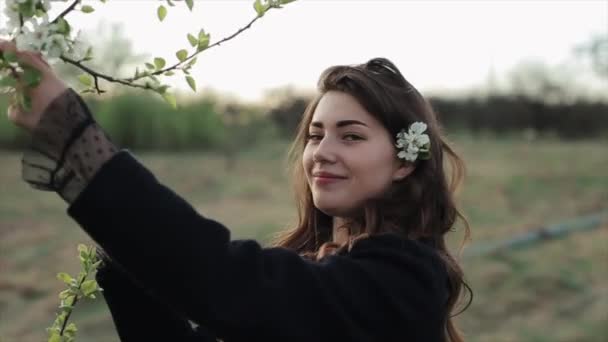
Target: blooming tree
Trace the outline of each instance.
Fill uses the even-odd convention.
[[[87,66],[86,62],[94,59],[93,48],[82,39],[80,31],[76,32],[66,18],[71,11],[79,11],[86,14],[94,12],[94,7],[79,0],[4,0],[6,5],[0,17],[0,23],[6,23],[6,27],[0,26],[0,38],[6,38],[14,42],[18,51],[31,51],[40,54],[51,63],[58,61],[74,65],[82,70],[79,80],[86,88],[81,92],[95,92],[99,94],[105,92],[99,86],[99,79],[132,87],[147,89],[160,94],[167,102],[176,107],[175,96],[168,91],[169,86],[162,83],[162,78],[173,76],[178,72],[183,73],[186,81],[193,91],[196,91],[196,83],[189,71],[196,62],[196,57],[199,53],[232,39],[248,28],[271,8],[278,8],[296,0],[255,0],[253,4],[256,15],[248,24],[227,37],[212,43],[210,35],[203,28],[196,34],[188,33],[186,37],[190,47],[175,52],[176,61],[170,66],[164,58],[157,57],[141,66],[136,68],[132,77],[120,78],[98,72]],[[98,258],[94,247],[79,244],[78,248],[82,271],[74,277],[62,272],[56,276],[68,286],[59,295],[60,300],[59,311],[52,325],[47,329],[49,342],[74,342],[77,329],[74,323],[67,324],[76,303],[80,300],[88,298],[93,299],[102,290],[92,278],[101,262]],[[41,80],[41,72],[19,61],[15,53],[7,51],[0,51],[0,92],[13,93],[12,102],[20,106],[27,111],[31,108],[31,101],[27,95],[27,88],[35,88]],[[184,2],[191,11],[194,5],[194,0],[158,0],[163,3],[157,7],[156,13],[159,20],[163,22],[168,12],[166,5],[170,7],[175,6],[179,2]],[[67,3],[64,10],[55,18],[51,20],[48,14],[53,4],[61,2]],[[109,0],[98,0],[103,4]]]
[[[18,50],[25,50],[40,53],[52,63],[58,59],[81,69],[84,73],[79,77],[79,81],[86,87],[82,92],[95,92],[99,94],[104,92],[99,85],[99,79],[132,87],[147,89],[157,93],[175,108],[176,102],[174,95],[167,90],[170,86],[162,83],[162,78],[173,76],[178,72],[183,73],[185,80],[192,90],[196,92],[196,80],[190,75],[190,70],[197,60],[196,56],[206,50],[232,39],[247,29],[270,9],[280,7],[296,0],[255,0],[253,4],[256,14],[248,24],[229,36],[212,43],[210,35],[203,28],[196,34],[188,33],[186,37],[190,47],[175,52],[176,61],[170,66],[164,58],[157,57],[141,66],[136,68],[132,77],[120,78],[98,72],[87,66],[86,62],[94,59],[93,48],[81,39],[80,31],[76,32],[66,18],[71,11],[79,11],[86,14],[95,12],[94,6],[83,4],[81,0],[5,0],[6,4],[0,22],[6,22],[6,27],[0,27],[0,37],[6,36],[15,43]],[[35,70],[19,63],[14,53],[0,53],[0,89],[14,93],[14,102],[27,109],[31,103],[23,91],[16,91],[18,79],[27,87],[35,87],[40,80],[40,74]],[[163,21],[168,13],[167,7],[176,6],[176,3],[185,3],[191,11],[194,5],[194,0],[157,0],[162,3],[157,8],[156,13],[159,20]],[[57,17],[51,20],[48,13],[53,3],[58,2],[70,3]],[[103,4],[109,0],[98,0]]]

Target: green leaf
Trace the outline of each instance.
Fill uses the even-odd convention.
[[[20,13],[24,18],[28,18],[34,16],[35,12],[35,7],[28,1],[25,2],[18,5],[18,10]]]
[[[160,21],[162,22],[165,18],[167,14],[167,9],[162,5],[160,5],[157,10],[157,15]]]
[[[197,51],[199,51],[199,52],[207,48],[209,44],[210,36],[210,34],[205,33],[205,32],[202,28],[199,33]]]
[[[186,3],[190,11],[192,11],[194,3],[193,0],[186,0]]]
[[[86,280],[88,281],[84,281],[81,286],[81,289],[85,296],[87,296],[96,291],[98,287],[97,282],[94,280]]]
[[[194,58],[190,60],[187,64],[188,69],[189,68],[193,66],[196,62],[197,61],[197,57],[194,57]]]
[[[155,69],[155,66],[153,64],[149,63],[145,63],[145,65],[148,69],[153,70]]]
[[[59,332],[55,332],[55,330],[50,337],[49,336],[48,342],[62,342],[61,339],[62,341],[61,335],[60,337]]]
[[[175,96],[173,94],[166,92],[162,93],[162,95],[163,98],[172,108],[177,109],[177,105]]]
[[[81,11],[84,13],[90,13],[94,12],[94,8],[92,6],[88,5],[84,5],[81,7]]]
[[[42,78],[42,73],[38,70],[30,67],[26,67],[25,69],[24,67],[24,72],[22,77],[24,82],[27,87],[33,87],[31,88],[37,87],[40,82]]]
[[[93,83],[93,81],[92,77],[88,74],[82,74],[78,76],[78,80],[81,81],[79,82],[86,86],[91,87]]]
[[[27,112],[31,111],[32,107],[32,104],[31,97],[22,93],[18,93],[17,98],[19,105]]]
[[[173,76],[175,73],[172,71],[168,71],[163,74],[166,76]]]
[[[172,0],[166,0],[169,6],[173,6],[172,7],[176,5],[174,4],[173,4]]]
[[[177,58],[181,61],[185,61],[188,55],[188,54],[187,50],[183,49],[181,50],[179,50],[176,54]]]
[[[196,92],[196,83],[194,79],[190,76],[186,76],[186,79],[188,84],[193,91]]]
[[[166,64],[165,60],[163,58],[157,57],[155,58],[154,59],[154,64],[157,70],[159,70],[163,68]]]
[[[209,36],[205,33],[204,29],[202,29],[199,31],[198,38],[199,42]]]
[[[57,31],[58,33],[66,35],[70,33],[71,29],[71,28],[69,24],[64,18],[59,18],[57,22],[58,27]]]
[[[66,327],[64,331],[64,333],[73,335],[74,333],[78,331],[77,327],[76,327],[75,323],[69,323]]]
[[[78,244],[77,249],[78,252],[81,253],[87,253],[88,251],[88,247],[86,245],[82,244]]]
[[[59,298],[64,300],[68,298],[73,295],[72,291],[69,289],[68,289],[61,291],[59,294]]]
[[[69,274],[62,272],[57,274],[57,278],[63,282],[69,285],[72,281],[73,279]]]
[[[261,0],[256,0],[254,3],[254,8],[259,18],[263,16],[265,12],[265,8],[263,4],[262,5]]]
[[[4,60],[10,63],[16,63],[18,60],[16,53],[11,51],[7,51],[3,53],[3,56]]]
[[[280,4],[287,4],[295,1],[297,0],[280,0]]]
[[[86,54],[83,60],[83,61],[87,61],[92,59],[93,56],[92,51],[92,47],[89,47],[86,52]]]
[[[161,86],[160,86],[155,89],[158,93],[162,94],[166,92],[166,90],[170,87],[167,85],[163,85]]]
[[[204,40],[200,42],[197,48],[198,53],[199,52],[205,50],[208,46],[209,45],[209,41],[208,40]]]
[[[194,47],[198,45],[198,41],[192,34],[188,34],[187,37],[192,47]]]
[[[8,87],[15,88],[17,85],[17,81],[12,77],[10,76],[0,77],[0,87]]]

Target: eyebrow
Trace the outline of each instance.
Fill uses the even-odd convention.
[[[336,123],[336,127],[338,127],[338,128],[350,125],[361,125],[366,127],[370,127],[369,126],[362,122],[357,120],[341,120]],[[311,122],[310,126],[314,127],[323,128],[323,123],[318,121],[314,121],[312,122]]]

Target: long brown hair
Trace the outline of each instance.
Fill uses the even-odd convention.
[[[463,272],[457,261],[448,250],[444,237],[447,232],[453,230],[458,217],[464,222],[465,234],[459,253],[470,236],[470,228],[466,219],[455,206],[454,193],[464,178],[464,164],[443,136],[441,127],[431,106],[424,98],[403,76],[392,62],[384,58],[374,58],[366,63],[354,66],[342,65],[330,67],[321,74],[318,84],[318,93],[305,110],[296,132],[295,138],[288,155],[293,188],[298,212],[298,219],[296,227],[278,234],[273,245],[294,249],[303,256],[318,259],[331,249],[350,248],[353,241],[366,236],[386,232],[393,232],[411,239],[425,238],[431,241],[444,262],[449,278],[447,313],[445,328],[446,342],[460,342],[464,339],[453,322],[451,314],[465,286],[472,298],[472,291],[465,281]],[[346,246],[336,246],[331,242],[332,219],[314,206],[312,196],[301,161],[309,126],[317,105],[324,94],[329,91],[342,91],[352,96],[387,129],[393,137],[402,129],[419,120],[427,124],[427,130],[431,143],[431,159],[417,161],[414,171],[402,181],[394,183],[382,196],[369,201],[363,209],[359,217],[352,218],[357,224],[352,226],[363,228],[355,232],[351,231],[351,242]],[[445,169],[449,165],[449,178]],[[444,166],[444,157],[448,163]]]

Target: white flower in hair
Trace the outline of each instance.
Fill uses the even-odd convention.
[[[410,133],[412,133],[416,135],[420,135],[421,134],[426,130],[427,126],[425,123],[421,122],[415,122],[411,124],[409,129]]]
[[[394,145],[398,148],[401,149],[398,154],[398,157],[405,160],[413,162],[419,159],[425,160],[430,158],[430,139],[428,135],[424,133],[428,126],[422,122],[415,122],[410,125],[407,133],[403,128],[397,135],[397,143]]]

